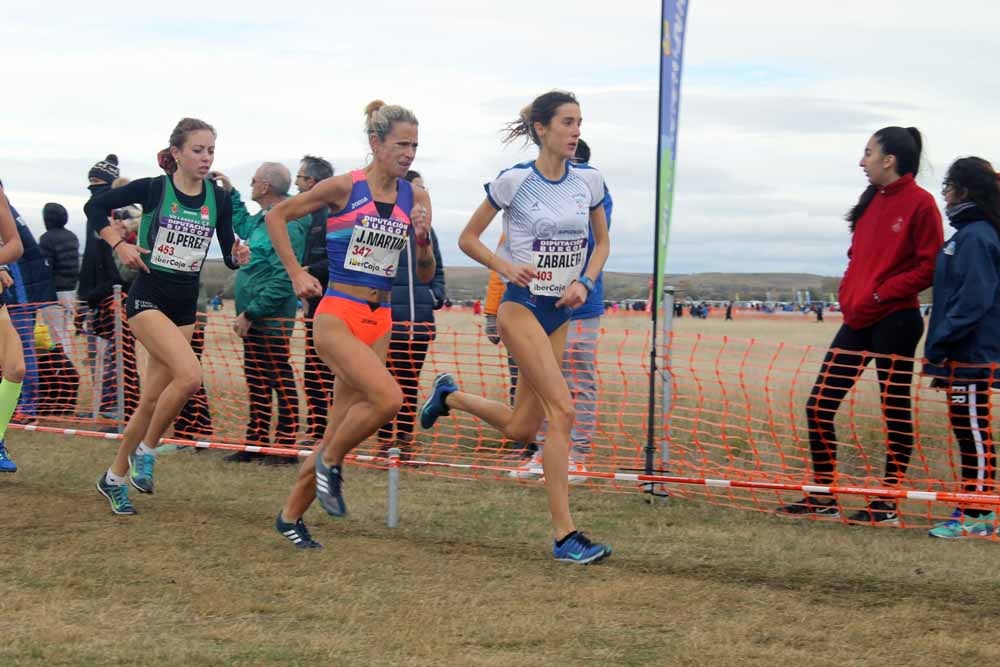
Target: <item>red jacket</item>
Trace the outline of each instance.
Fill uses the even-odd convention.
[[[878,191],[855,226],[848,255],[849,262],[839,289],[839,300],[845,324],[855,330],[869,327],[894,312],[919,306],[918,293],[932,285],[937,253],[943,245],[943,227],[940,213],[932,195],[917,185],[912,175],[908,174]]]

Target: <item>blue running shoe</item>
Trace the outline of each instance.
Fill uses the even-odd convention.
[[[332,516],[339,517],[346,515],[347,511],[342,495],[342,475],[341,466],[337,465],[327,467],[323,462],[321,456],[317,454],[315,462],[316,498],[325,511]]]
[[[126,485],[116,485],[108,484],[106,480],[106,476],[103,472],[97,484],[98,491],[109,501],[112,510],[114,514],[123,515],[135,515],[137,512],[131,503],[128,496],[128,489]]]
[[[430,396],[423,405],[420,412],[420,424],[423,429],[430,429],[440,416],[448,416],[450,412],[445,401],[446,397],[459,389],[452,376],[447,373],[441,373],[435,379],[432,392]]]
[[[131,483],[139,492],[147,494],[154,494],[154,488],[153,475],[156,458],[154,454],[135,454],[129,457],[130,470],[129,475],[129,479]]]
[[[281,512],[279,512],[275,524],[275,529],[284,537],[293,543],[297,548],[304,549],[315,549],[322,548],[321,544],[312,539],[310,534],[301,517],[294,523],[289,523],[282,520]]]
[[[609,545],[594,543],[583,533],[576,530],[561,546],[554,542],[553,554],[555,559],[560,562],[583,564],[595,563],[611,555],[612,551]]]
[[[5,446],[4,441],[0,439],[0,472],[9,473],[17,472],[18,468],[15,462],[10,458]]]

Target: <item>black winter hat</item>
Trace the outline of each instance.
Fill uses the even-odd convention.
[[[51,202],[44,205],[42,213],[46,229],[60,228],[66,226],[68,219],[67,209],[60,204]]]
[[[95,178],[103,181],[110,185],[115,179],[119,177],[118,157],[114,154],[109,154],[105,159],[96,163],[88,172],[88,178]]]

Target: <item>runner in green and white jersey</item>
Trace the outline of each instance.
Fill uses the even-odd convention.
[[[126,313],[133,333],[149,352],[149,362],[142,381],[140,403],[129,419],[115,461],[97,483],[98,490],[107,498],[115,515],[137,513],[128,497],[127,480],[141,493],[153,493],[154,448],[188,400],[201,386],[202,368],[190,344],[196,318],[199,278],[214,233],[223,249],[230,252],[223,258],[227,266],[234,270],[249,260],[249,251],[233,234],[230,194],[208,179],[214,158],[216,134],[211,125],[197,119],[183,118],[178,124],[170,136],[170,146],[158,155],[167,176],[139,179],[94,197],[85,207],[89,226],[109,244],[122,263],[139,271],[126,300]],[[131,204],[142,204],[144,212],[136,244],[127,243],[108,222],[112,210]]]

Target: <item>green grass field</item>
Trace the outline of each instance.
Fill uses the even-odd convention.
[[[628,665],[975,665],[1000,661],[992,626],[1000,613],[999,546],[995,541],[933,541],[921,530],[857,528],[811,522],[788,522],[763,513],[724,509],[692,497],[650,506],[639,493],[617,494],[574,488],[572,501],[578,525],[614,547],[614,556],[597,566],[577,567],[553,563],[543,489],[538,485],[454,480],[403,471],[400,527],[386,528],[386,473],[349,466],[345,490],[350,516],[333,520],[316,507],[305,517],[324,550],[302,553],[283,541],[271,527],[293,477],[292,469],[224,463],[218,452],[178,452],[160,457],[156,496],[133,496],[141,515],[115,518],[94,486],[116,447],[113,442],[11,431],[7,443],[21,471],[0,478],[4,515],[0,531],[0,612],[3,618],[0,665],[514,665],[591,664]],[[743,322],[726,331],[723,323],[684,321],[680,329],[825,346],[838,324]]]

